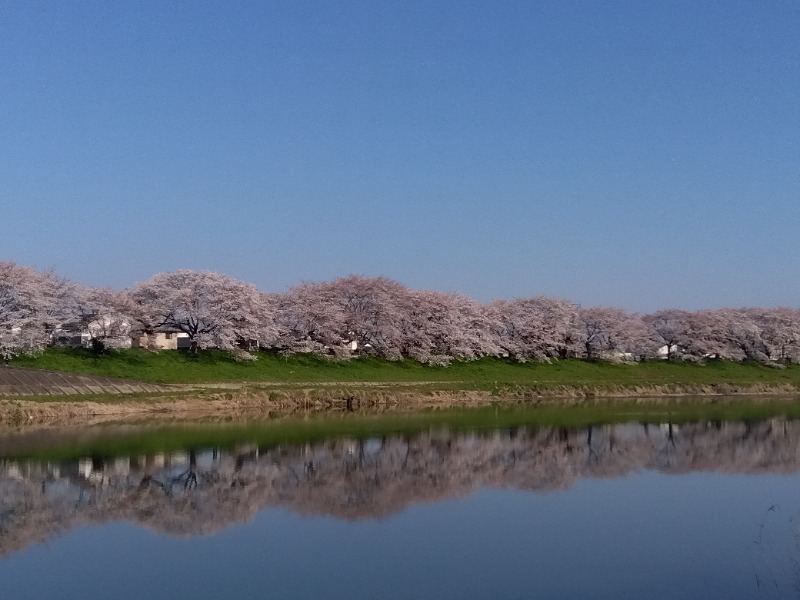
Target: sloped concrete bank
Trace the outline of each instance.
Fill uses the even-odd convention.
[[[175,386],[169,386],[109,377],[83,375],[53,371],[3,366],[0,370],[0,397],[63,395],[119,394],[144,393],[153,393],[173,390]]]

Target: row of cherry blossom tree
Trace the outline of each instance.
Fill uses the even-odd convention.
[[[181,332],[187,336],[193,350],[212,347],[237,352],[255,347],[288,353],[311,352],[345,358],[355,351],[392,359],[406,357],[434,365],[495,355],[521,361],[580,357],[589,359],[640,360],[658,357],[674,360],[701,360],[708,357],[767,362],[798,362],[800,358],[800,308],[751,308],[686,311],[674,309],[643,315],[616,308],[578,306],[566,300],[541,296],[482,303],[462,294],[411,289],[385,277],[348,276],[322,283],[302,283],[283,293],[264,292],[247,283],[219,273],[185,270],[158,274],[126,291],[88,287],[44,271],[0,260],[0,357],[44,349],[58,334],[87,333],[95,350],[127,346],[132,335],[153,337],[159,332]]]

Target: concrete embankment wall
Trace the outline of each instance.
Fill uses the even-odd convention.
[[[159,385],[98,376],[89,376],[49,371],[11,367],[0,367],[0,396],[61,395],[84,395],[104,393],[131,393],[168,391],[168,387]]]

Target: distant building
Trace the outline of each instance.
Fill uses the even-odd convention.
[[[161,331],[148,334],[139,331],[132,333],[131,340],[131,347],[136,348],[144,348],[154,350],[167,350],[188,349],[191,345],[189,335],[183,332],[167,332]]]

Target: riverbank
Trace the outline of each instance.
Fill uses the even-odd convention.
[[[40,356],[16,359],[6,373],[20,367],[40,380],[39,392],[6,390],[0,401],[0,424],[17,425],[44,423],[67,425],[144,419],[167,420],[264,417],[273,414],[368,411],[405,412],[494,405],[545,407],[604,406],[622,403],[654,406],[691,404],[712,405],[748,397],[761,404],[778,397],[800,399],[800,366],[773,367],[720,361],[698,364],[658,361],[635,364],[618,364],[569,360],[547,363],[518,363],[497,359],[484,359],[442,367],[427,366],[411,361],[389,361],[363,357],[347,361],[332,361],[318,356],[283,357],[261,353],[256,361],[240,362],[221,352],[202,352],[198,356],[176,351],[155,353],[130,349],[98,357],[86,351],[50,349]],[[44,383],[49,373],[60,383],[48,388]]]
[[[520,387],[507,389],[501,394],[480,390],[446,390],[433,385],[373,384],[337,384],[309,387],[236,385],[190,386],[170,392],[154,394],[109,394],[29,397],[21,396],[0,399],[0,424],[7,426],[55,425],[66,426],[136,421],[221,420],[260,419],[291,415],[304,416],[319,414],[406,414],[419,412],[495,406],[552,409],[592,408],[617,410],[624,406],[631,410],[663,409],[669,412],[689,409],[729,407],[734,405],[800,407],[800,395],[795,388],[759,385],[741,386],[643,386],[596,389],[591,387],[567,386],[538,389]]]

